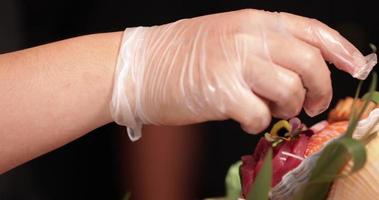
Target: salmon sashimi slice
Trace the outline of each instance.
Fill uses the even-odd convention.
[[[344,134],[347,129],[348,125],[348,121],[340,121],[342,122],[338,122],[330,124],[324,128],[319,132],[314,134],[310,139],[305,153],[304,156],[307,157],[317,152],[322,149],[322,148],[327,142]]]

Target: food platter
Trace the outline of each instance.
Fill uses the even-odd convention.
[[[260,139],[253,152],[247,155],[242,155],[240,160],[231,165],[225,178],[226,196],[221,198],[207,199],[208,200],[257,200],[334,200],[377,199],[379,192],[377,185],[379,180],[379,93],[377,90],[377,76],[374,72],[368,92],[360,98],[361,81],[354,97],[347,97],[338,101],[337,105],[328,113],[328,118],[309,127],[297,118],[277,121],[268,132],[261,134]]]

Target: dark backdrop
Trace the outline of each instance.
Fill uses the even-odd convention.
[[[318,0],[297,1],[283,0],[199,0],[185,1],[163,0],[159,1],[73,0],[57,0],[53,1],[41,0],[0,0],[0,52],[7,52],[84,34],[122,30],[126,27],[145,25],[145,26],[162,24],[185,18],[218,12],[247,8],[254,8],[275,11],[285,11],[305,16],[316,18],[336,29],[356,45],[363,53],[369,53],[368,43],[379,44],[379,18],[376,9],[369,0],[354,1]],[[116,125],[112,124],[98,129],[76,141],[34,160],[0,176],[0,200],[86,199],[120,199],[124,191],[120,186],[118,147],[114,142],[120,138],[127,139]],[[229,121],[224,122],[214,122],[203,124],[206,146],[205,159],[201,172],[201,180],[198,184],[199,188],[197,196],[202,197],[220,195],[224,193],[223,181],[227,169],[230,164],[239,159],[240,155],[249,153],[258,138],[244,134],[236,123]],[[353,94],[357,83],[350,76],[332,68],[334,95],[333,106],[337,99]],[[301,113],[306,123],[311,124],[325,118],[325,114],[312,119]]]

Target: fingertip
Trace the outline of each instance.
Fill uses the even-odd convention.
[[[308,93],[306,99],[304,103],[304,109],[307,115],[311,117],[314,117],[322,113],[328,109],[332,99],[333,93],[331,87],[330,87],[328,91],[325,93],[315,95],[315,94]]]
[[[319,114],[321,113],[319,112],[314,109],[308,108],[304,108],[304,109],[306,113],[309,117],[314,117],[318,115]]]
[[[319,48],[320,48],[326,60],[332,62],[337,68],[346,72],[350,74],[355,78],[362,79],[360,80],[366,79],[368,75],[371,71],[373,67],[377,64],[377,57],[375,53],[370,54],[365,56],[349,41],[344,37],[337,32],[326,25],[321,23],[322,25],[315,26],[314,30],[315,34],[320,42]]]
[[[326,104],[319,106],[320,105],[309,106],[305,105],[304,108],[305,111],[308,116],[313,117],[314,117],[324,112],[328,109],[330,102],[327,104]]]
[[[352,73],[352,76],[355,78],[362,80],[366,79],[368,75],[372,70],[373,68],[377,63],[377,57],[376,53],[373,53],[368,55],[364,57],[358,52],[359,53],[355,53],[353,56],[354,59],[357,64]]]
[[[257,135],[258,133],[256,130],[252,129],[249,127],[241,124],[241,127],[243,131],[249,134]]]
[[[280,13],[280,18],[283,25],[296,37],[320,49],[324,58],[335,65],[339,69],[351,74],[354,78],[365,79],[377,62],[376,54],[371,54],[365,57],[353,44],[335,30],[323,23],[315,19],[303,17],[287,13]]]
[[[249,122],[249,124],[241,124],[241,128],[247,133],[256,135],[260,133],[268,127],[271,121],[271,117],[260,117],[259,119],[252,121]]]
[[[230,116],[235,120],[240,123],[242,129],[248,133],[253,134],[257,134],[267,128],[271,121],[271,113],[269,108],[267,104],[260,98],[253,94],[250,90],[248,92],[247,90],[244,92],[242,92],[238,102],[235,102],[230,105]]]

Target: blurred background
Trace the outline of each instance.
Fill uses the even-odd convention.
[[[71,143],[14,169],[0,176],[0,200],[24,200],[96,199],[121,200],[126,193],[131,191],[133,199],[202,199],[206,197],[223,196],[225,192],[224,180],[228,167],[243,155],[252,152],[259,137],[245,134],[236,122],[230,121],[211,122],[185,127],[160,127],[148,126],[144,128],[144,135],[140,141],[134,143],[130,142],[123,127],[112,124],[102,127]],[[190,1],[172,0],[151,1],[105,0],[57,0],[53,1],[41,0],[0,0],[0,53],[4,53],[81,35],[101,32],[120,31],[127,27],[157,25],[172,22],[179,19],[219,12],[248,8],[264,9],[271,11],[284,11],[318,19],[337,30],[354,44],[365,54],[370,53],[369,43],[379,44],[379,18],[377,10],[369,0],[352,1],[320,0],[295,1],[287,0],[194,0]],[[349,76],[331,67],[334,90],[333,107],[338,99],[353,95],[358,82]],[[312,119],[302,113],[301,117],[306,124],[310,125],[326,118],[326,113]]]

